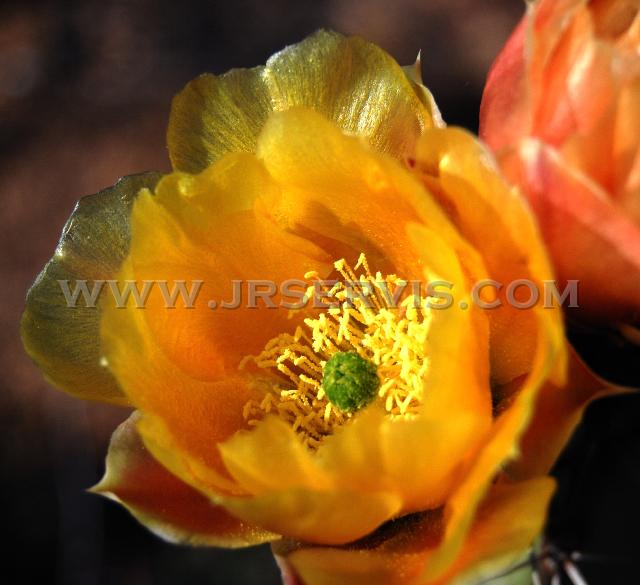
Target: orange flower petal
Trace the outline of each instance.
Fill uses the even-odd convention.
[[[526,79],[525,56],[524,46],[527,33],[527,18],[525,17],[513,32],[489,72],[481,101],[479,133],[481,138],[486,141],[493,151],[498,153],[505,147],[511,144],[530,129],[531,117],[527,110],[529,104]]]
[[[275,540],[279,537],[233,517],[222,507],[213,505],[208,499],[170,473],[153,458],[142,442],[135,428],[138,416],[135,412],[129,419],[120,425],[113,435],[106,461],[106,471],[102,480],[91,491],[117,501],[128,509],[135,518],[157,535],[170,542],[203,546],[220,546],[230,548],[250,546]]]
[[[614,145],[614,163],[616,167],[616,176],[620,178],[618,183],[614,187],[614,196],[635,220],[640,225],[640,136],[632,129],[640,127],[640,76],[633,81],[627,84],[620,91],[616,121]],[[640,15],[637,22],[640,30]]]
[[[592,181],[567,165],[553,149],[534,140],[526,140],[516,150],[503,160],[503,168],[509,177],[523,186],[536,214],[545,219],[541,224],[544,239],[556,262],[557,274],[561,282],[571,279],[578,280],[580,311],[596,319],[631,320],[640,313],[640,229],[621,212]]]
[[[568,28],[564,31],[558,45],[548,62],[541,82],[545,90],[539,106],[533,134],[559,150],[565,158],[609,192],[615,192],[617,176],[623,169],[612,163],[612,156],[616,139],[615,128],[618,117],[620,90],[629,74],[623,71],[624,67],[611,67],[616,58],[614,46],[597,41],[591,14],[586,8],[575,13]]]
[[[503,168],[510,179],[526,193],[539,220],[558,274],[563,279],[580,280],[582,310],[573,312],[576,319],[585,320],[636,322],[640,313],[637,294],[632,293],[638,286],[638,240],[640,236],[639,157],[640,136],[636,130],[640,121],[640,62],[637,55],[640,42],[640,7],[635,0],[541,0],[531,4],[516,39],[509,43],[497,61],[485,91],[481,119],[481,135],[496,152]],[[517,86],[514,94],[510,83],[515,79],[523,80],[524,92]],[[615,290],[608,292],[611,279],[616,282]]]
[[[634,19],[638,21],[638,14],[640,10],[640,6],[636,0],[592,0],[589,7],[593,15],[598,35],[604,38],[615,39],[626,32],[633,23]]]

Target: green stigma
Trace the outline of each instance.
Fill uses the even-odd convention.
[[[357,411],[371,402],[376,396],[380,383],[375,364],[361,357],[355,352],[336,352],[327,362],[324,367],[322,385],[326,395],[330,402],[343,412],[350,412]]]

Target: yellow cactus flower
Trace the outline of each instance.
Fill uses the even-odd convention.
[[[174,172],[162,177],[149,174],[125,179],[110,190],[82,200],[67,226],[55,255],[31,289],[22,325],[25,347],[53,383],[76,396],[132,406],[137,412],[114,433],[104,478],[93,490],[119,501],[152,530],[173,541],[232,547],[270,542],[308,585],[327,583],[441,583],[523,552],[539,532],[554,482],[545,476],[593,389],[564,387],[566,356],[560,308],[510,306],[502,289],[490,300],[502,305],[486,311],[488,288],[474,297],[474,284],[487,279],[502,283],[525,280],[539,286],[553,278],[536,226],[517,192],[502,179],[489,152],[464,130],[444,127],[432,98],[412,69],[404,70],[382,50],[360,39],[321,32],[273,56],[264,67],[196,78],[175,98],[167,136]],[[73,280],[106,281],[96,307],[68,308]],[[168,283],[198,283],[198,294],[167,307]],[[143,307],[117,297],[127,283],[150,283]],[[229,302],[249,282],[254,297]],[[297,281],[296,295],[281,285]]]

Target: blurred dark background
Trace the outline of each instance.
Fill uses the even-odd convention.
[[[0,166],[2,307],[0,313],[0,385],[0,450],[2,531],[10,544],[2,548],[0,582],[10,584],[101,585],[277,584],[280,580],[267,548],[231,551],[172,547],[150,535],[116,505],[83,492],[100,478],[110,433],[127,414],[120,409],[76,401],[50,388],[23,352],[17,333],[25,292],[54,249],[59,233],[77,198],[114,183],[120,176],[145,170],[170,170],[164,140],[171,97],[190,79],[205,71],[220,73],[230,68],[261,64],[274,52],[322,27],[360,35],[382,46],[403,64],[412,63],[421,48],[425,81],[433,91],[447,122],[476,130],[480,96],[487,69],[525,8],[521,0],[396,0],[392,3],[385,0],[237,0],[222,2],[173,2],[169,0],[36,2],[4,0],[0,5]]]

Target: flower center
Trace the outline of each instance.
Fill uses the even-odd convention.
[[[376,366],[356,353],[357,352],[337,352],[327,361],[323,369],[322,386],[329,402],[344,412],[352,412],[360,409],[372,401],[375,397],[380,384]]]
[[[305,328],[299,326],[293,334],[284,333],[270,340],[258,356],[246,356],[240,367],[252,360],[259,368],[278,372],[281,381],[270,382],[261,401],[252,400],[245,405],[244,414],[250,425],[256,425],[266,414],[275,414],[290,424],[307,446],[314,449],[338,427],[346,423],[363,408],[383,408],[392,416],[412,416],[423,400],[423,379],[428,367],[426,347],[431,315],[426,298],[406,281],[394,275],[371,274],[365,254],[361,254],[353,270],[343,258],[333,264],[342,279],[331,282],[331,289],[323,293],[323,301],[328,307],[315,316],[304,319]],[[320,281],[317,272],[305,274],[305,279],[315,281],[307,290],[304,301],[318,298],[319,284],[326,285],[326,281]]]

